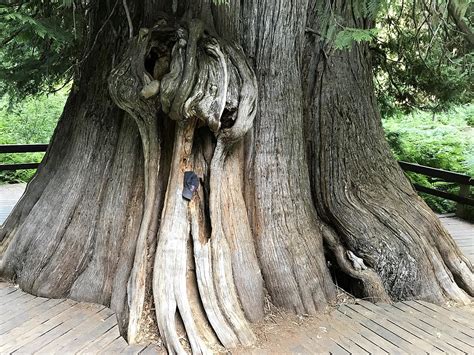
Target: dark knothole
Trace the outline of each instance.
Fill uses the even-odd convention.
[[[334,284],[338,287],[357,298],[364,298],[365,296],[362,282],[359,280],[350,276],[340,268],[335,256],[325,242],[324,244],[325,256],[326,262],[332,278]]]

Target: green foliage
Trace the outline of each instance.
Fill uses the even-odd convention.
[[[360,0],[351,2],[353,18],[344,18],[340,14],[341,9],[335,7],[337,3],[317,2],[317,7],[318,11],[321,15],[319,19],[320,23],[321,36],[324,40],[333,45],[335,49],[343,50],[344,49],[350,49],[354,43],[369,42],[373,41],[378,33],[378,29],[372,27],[373,20],[381,12],[386,11],[388,2],[384,0]]]
[[[0,101],[0,144],[19,144],[42,143],[48,143],[60,116],[69,90],[64,89],[54,95],[44,95],[33,98],[27,99],[18,104],[12,106],[11,101],[6,96]],[[0,163],[6,164],[36,162],[42,161],[43,153],[18,153],[16,154],[0,154]],[[34,173],[34,170],[19,170],[17,171],[6,171],[0,172],[0,182],[28,182]]]
[[[375,38],[379,30],[375,28],[365,29],[351,28],[347,28],[338,32],[334,41],[334,44],[337,49],[343,49],[350,48],[353,42],[361,43],[359,42],[369,42]]]
[[[377,43],[372,46],[377,95],[383,115],[392,115],[399,110],[407,113],[415,109],[436,112],[444,111],[453,105],[469,103],[474,99],[474,55],[471,50],[470,45],[451,19],[447,6],[447,1],[430,2],[409,0],[410,1],[393,1],[386,12],[380,14],[377,27],[379,30]],[[464,18],[467,23],[471,22],[471,18]],[[465,9],[470,4],[464,4]],[[466,11],[472,15],[473,11]]]
[[[395,115],[383,120],[383,124],[388,142],[394,154],[398,160],[416,163],[423,165],[466,174],[474,176],[474,129],[472,125],[474,113],[474,104],[458,107],[436,115],[429,112],[417,111],[407,115]],[[458,194],[458,186],[414,173],[408,173],[411,182],[424,186],[438,189]],[[440,213],[453,212],[455,208],[455,203],[432,196],[424,194],[422,196],[431,208]]]
[[[0,98],[9,93],[10,99],[20,100],[31,94],[52,92],[61,84],[70,80],[73,73],[73,64],[79,53],[79,47],[82,30],[81,12],[66,5],[74,2],[68,1],[51,0],[47,1],[36,0],[32,1],[7,1],[0,4]]]

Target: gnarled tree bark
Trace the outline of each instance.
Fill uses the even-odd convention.
[[[467,304],[474,292],[472,266],[406,180],[385,143],[371,83],[370,55],[365,44],[354,45],[350,50],[332,50],[330,41],[319,37],[329,8],[350,27],[368,27],[370,20],[356,18],[349,2],[314,3],[305,0],[214,3],[209,1],[173,1],[150,0],[129,6],[129,14],[113,12],[102,2],[94,2],[89,51],[43,163],[0,233],[0,276],[15,281],[27,292],[49,297],[66,297],[105,304],[117,312],[121,331],[131,342],[141,342],[153,333],[160,336],[170,353],[206,353],[219,349],[250,345],[256,340],[250,323],[263,319],[265,297],[275,305],[300,314],[315,313],[335,300],[336,288],[327,261],[336,266],[335,277],[350,279],[357,294],[385,301],[417,298],[439,302],[450,299]],[[202,184],[190,202],[181,197],[184,172],[191,170],[197,173]],[[138,33],[129,39],[129,20]]]

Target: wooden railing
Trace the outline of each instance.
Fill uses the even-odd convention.
[[[418,184],[413,184],[414,188],[418,191],[453,201],[458,202],[458,208],[462,213],[463,206],[474,206],[474,200],[470,192],[470,186],[474,186],[474,179],[467,175],[420,165],[401,161],[399,163],[403,170],[421,174],[434,178],[440,179],[444,181],[458,184],[460,188],[458,195],[435,189],[422,186]],[[46,152],[48,144],[30,144],[18,145],[14,144],[12,145],[0,145],[0,153],[14,153],[37,152]],[[18,163],[16,164],[0,164],[0,171],[9,170],[36,169],[40,163]]]
[[[467,218],[468,213],[466,206],[474,206],[474,199],[472,196],[470,187],[474,185],[474,179],[468,175],[453,172],[406,162],[400,161],[399,164],[404,171],[408,171],[439,179],[443,181],[459,184],[459,194],[454,194],[439,190],[422,186],[418,184],[412,184],[417,191],[425,193],[445,199],[457,202],[456,213],[459,217]]]
[[[0,153],[17,153],[38,152],[44,152],[48,149],[48,144],[13,144],[9,145],[0,145]],[[0,171],[10,170],[32,169],[36,169],[40,163],[32,162],[30,163],[3,164],[0,164]]]

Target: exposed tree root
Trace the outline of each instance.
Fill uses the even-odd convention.
[[[161,144],[160,140],[161,134],[158,130],[157,113],[159,103],[150,91],[151,80],[144,66],[144,58],[148,49],[149,34],[145,31],[141,33],[135,41],[132,40],[124,62],[115,68],[109,78],[109,91],[116,104],[130,114],[137,124],[142,142],[144,161],[145,195],[143,203],[143,213],[136,244],[134,261],[127,287],[129,309],[128,336],[129,342],[135,343],[140,341],[140,325],[143,321],[143,313],[146,291],[147,279],[150,275],[150,266],[148,262],[149,249],[154,247],[153,242],[158,226],[158,216],[157,212],[159,203],[158,186],[158,180]],[[143,93],[148,89],[147,94]]]
[[[153,291],[158,325],[161,335],[170,353],[185,353],[183,348],[179,341],[178,332],[176,326],[177,321],[176,316],[178,310],[184,325],[193,353],[200,354],[209,352],[207,345],[203,342],[196,326],[188,296],[186,280],[187,247],[190,234],[190,228],[187,207],[188,203],[181,195],[184,172],[191,167],[189,163],[196,120],[192,119],[185,123],[178,123],[176,130],[176,135],[170,174],[158,238],[154,269]]]
[[[248,224],[244,228],[242,245],[235,239],[239,221],[232,224],[224,223],[221,213],[229,208],[240,208],[245,211],[242,193],[234,190],[224,195],[220,189],[226,177],[226,159],[234,144],[240,140],[252,125],[255,109],[256,92],[254,76],[239,48],[229,45],[221,47],[218,40],[205,33],[203,22],[190,19],[185,29],[163,21],[151,30],[142,30],[140,35],[132,40],[126,59],[112,73],[109,86],[116,103],[134,117],[139,128],[144,150],[146,195],[142,225],[138,238],[134,266],[129,282],[130,316],[128,335],[131,342],[138,341],[148,266],[146,263],[148,233],[156,233],[157,211],[156,181],[159,167],[160,145],[156,113],[161,108],[176,124],[173,154],[158,234],[153,275],[153,292],[158,326],[162,338],[170,353],[184,353],[184,348],[180,341],[178,323],[182,322],[193,353],[208,353],[216,344],[216,338],[210,330],[209,324],[223,345],[230,348],[239,345],[250,346],[256,339],[247,322],[242,306],[254,321],[263,317],[263,286]],[[189,203],[181,197],[184,172],[193,169],[194,158],[191,153],[197,120],[208,127],[218,138],[210,167],[210,209],[211,231],[204,226],[204,210],[197,201]],[[171,53],[169,59],[156,57],[152,76],[149,62],[147,71],[143,60],[151,50],[160,51],[162,56]],[[193,239],[194,263],[187,258],[191,234]],[[251,275],[234,278],[233,269],[239,272],[251,271]],[[241,288],[242,304],[238,297],[235,280]],[[195,277],[190,270],[190,262],[196,266]],[[262,296],[260,300],[253,300],[253,291]],[[194,298],[202,301],[202,309],[199,303],[189,301]],[[232,59],[228,63],[224,49]],[[162,68],[163,63],[169,63],[169,68]],[[232,199],[227,205],[223,198]]]
[[[363,295],[377,301],[419,298],[440,302],[448,298],[467,304],[474,290],[472,266],[427,208],[420,201],[387,151],[372,99],[366,53],[353,52],[356,58],[320,55],[308,65],[310,72],[304,73],[300,62],[308,1],[296,1],[287,6],[282,0],[253,3],[233,2],[214,11],[210,2],[173,2],[174,13],[187,11],[179,22],[167,15],[128,41],[124,57],[109,77],[109,90],[114,102],[134,119],[141,139],[142,152],[137,148],[137,129],[130,121],[111,122],[117,111],[99,83],[89,98],[79,100],[68,123],[72,140],[61,142],[60,148],[69,147],[67,158],[55,158],[65,170],[51,184],[44,177],[35,184],[33,194],[20,204],[27,218],[18,209],[9,220],[7,230],[0,231],[0,273],[10,278],[18,277],[21,288],[50,297],[71,297],[111,305],[118,314],[123,334],[127,324],[129,342],[141,341],[146,321],[155,309],[157,330],[170,354],[190,351],[198,354],[252,344],[256,339],[248,322],[263,319],[265,299],[296,313],[315,313],[336,298],[323,250],[325,245],[341,271],[362,286]],[[201,186],[190,202],[182,198],[183,176],[186,170],[194,170],[201,179]],[[103,68],[90,72],[102,86],[116,48],[109,48],[103,59]],[[238,43],[240,26],[249,28],[246,53],[253,58],[259,81]],[[304,108],[312,141],[308,149],[312,170],[308,175],[303,126]],[[301,87],[305,74],[312,88],[305,101]],[[99,113],[77,108],[91,106],[100,95]],[[223,39],[216,36],[216,28],[233,29]],[[253,127],[249,150],[244,147],[243,138]],[[257,86],[260,91],[258,118],[253,128],[257,104]],[[47,205],[61,206],[63,212],[59,214]],[[54,189],[65,180],[69,188]],[[80,92],[93,80],[87,77]],[[329,64],[319,71],[322,58]],[[145,9],[153,11],[152,3],[146,2]],[[244,176],[244,153],[248,159]],[[132,161],[143,154],[144,161]],[[232,7],[235,16],[225,13]],[[318,48],[319,40],[308,47]],[[310,177],[314,186],[311,199]],[[243,19],[240,9],[249,15]]]
[[[382,281],[379,275],[375,271],[370,268],[357,270],[350,262],[347,257],[347,252],[339,241],[335,232],[329,227],[325,225],[322,225],[322,233],[326,243],[335,256],[339,266],[346,273],[352,277],[361,281],[365,298],[367,298],[374,302],[390,302],[391,300],[385,289]]]
[[[364,289],[369,290],[369,284],[383,299],[382,289],[392,300],[421,299],[433,302],[442,302],[448,299],[469,304],[473,289],[473,271],[471,266],[432,212],[417,195],[389,151],[374,103],[375,99],[367,96],[366,92],[372,92],[372,74],[367,58],[365,45],[354,45],[351,51],[342,51],[324,58],[314,49],[313,43],[307,46],[309,60],[307,68],[317,68],[319,75],[315,78],[308,71],[307,105],[308,145],[313,194],[318,213],[335,231],[337,243],[332,243],[330,238],[325,238],[331,248],[338,244],[362,258],[378,276],[372,280],[366,279]],[[344,255],[339,253],[339,264],[344,271]],[[345,17],[351,10],[342,5],[340,10]]]

